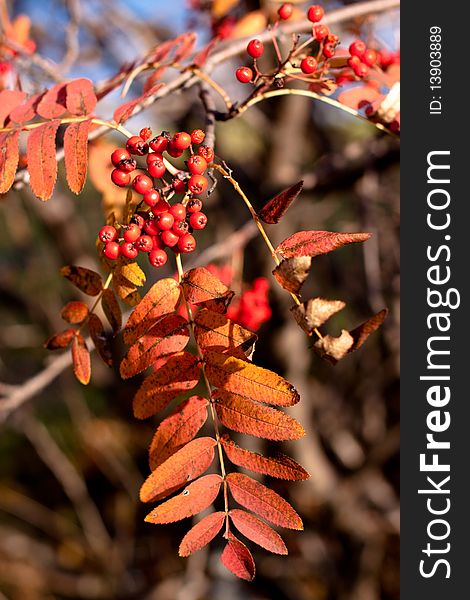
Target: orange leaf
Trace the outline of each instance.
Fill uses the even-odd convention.
[[[299,439],[305,434],[303,427],[292,417],[276,409],[263,406],[237,395],[219,391],[214,395],[216,412],[223,425],[232,430],[267,439],[279,441]]]
[[[71,342],[75,335],[76,329],[69,328],[59,333],[53,335],[44,343],[44,347],[49,350],[63,349],[67,347]]]
[[[67,279],[77,287],[84,293],[91,296],[95,296],[99,294],[103,286],[101,276],[96,272],[86,268],[72,265],[62,267],[60,273]]]
[[[290,206],[298,196],[302,190],[304,181],[299,181],[299,182],[285,190],[266,203],[264,207],[259,211],[258,215],[261,220],[268,224],[276,224],[284,215]]]
[[[256,35],[254,34],[260,33],[267,27],[267,19],[265,13],[259,9],[246,14],[237,21],[231,33],[231,38],[241,38]]]
[[[240,0],[214,0],[211,6],[211,12],[214,17],[219,18],[224,16],[238,4],[239,4]]]
[[[182,283],[182,287],[186,298],[191,304],[201,304],[205,307],[213,311],[221,313],[225,312],[235,292],[230,291],[217,277],[203,267],[192,269],[185,273]]]
[[[17,106],[10,112],[9,117],[10,121],[17,124],[23,124],[33,119],[36,115],[37,105],[44,94],[40,93],[32,96],[26,99],[24,103]]]
[[[324,231],[302,231],[296,233],[285,240],[276,248],[276,251],[286,258],[297,256],[315,256],[328,253],[340,247],[350,243],[363,242],[370,238],[371,234],[367,233],[340,233]]]
[[[77,301],[73,301],[66,304],[63,308],[61,312],[61,317],[67,322],[72,324],[76,324],[80,323],[84,321],[88,315],[89,311],[87,306],[83,302]]]
[[[6,122],[9,115],[14,109],[20,105],[26,96],[26,93],[18,90],[2,90],[0,93],[0,127],[4,127]]]
[[[138,418],[143,419],[155,414],[167,406],[169,402],[181,393],[189,390],[195,387],[199,380],[200,374],[200,370],[198,358],[191,354],[185,352],[181,352],[170,356],[166,363],[153,374],[147,377],[136,394],[133,401],[134,415]]]
[[[237,509],[233,509],[228,513],[236,528],[246,537],[268,551],[278,554],[287,555],[288,551],[280,535],[269,526],[253,515],[243,510]]]
[[[56,134],[61,122],[57,119],[41,126],[33,130],[29,135],[27,145],[28,170],[30,175],[30,185],[33,193],[42,200],[48,200],[51,196],[53,191],[57,176],[56,145]]]
[[[88,115],[93,112],[97,102],[97,99],[94,90],[93,83],[88,79],[84,78],[80,78],[69,82],[66,86],[66,105],[68,112],[73,115],[80,116]]]
[[[257,341],[257,335],[230,320],[224,315],[207,309],[203,309],[198,312],[195,317],[195,336],[199,345],[203,349],[210,347],[218,347],[220,350],[239,347],[247,351]]]
[[[167,315],[158,321],[145,335],[140,338],[130,348],[127,354],[121,363],[120,368],[121,378],[126,379],[132,377],[148,368],[151,365],[160,357],[178,352],[184,349],[189,340],[189,332],[187,320],[178,315]]]
[[[46,119],[58,119],[67,111],[66,102],[66,83],[58,83],[45,92],[38,104],[36,110],[40,116]]]
[[[217,442],[213,438],[207,437],[201,437],[193,440],[189,442],[154,470],[141,487],[140,494],[140,498],[142,502],[152,502],[163,498],[167,496],[194,479],[206,471],[213,461],[214,457],[214,448]]]
[[[161,504],[148,515],[145,519],[146,522],[157,524],[171,523],[194,515],[205,509],[213,503],[219,493],[222,482],[222,476],[215,474],[211,474],[202,477],[190,484],[183,492]]]
[[[83,337],[78,333],[76,333],[72,342],[72,358],[74,374],[80,383],[87,385],[90,380],[91,372],[90,355]]]
[[[291,529],[302,530],[303,526],[301,519],[291,505],[275,492],[262,484],[247,476],[239,473],[230,473],[226,478],[231,493],[236,502],[259,515],[263,518],[277,525]]]
[[[95,347],[103,361],[106,365],[111,367],[113,363],[112,355],[112,351],[102,323],[98,316],[94,314],[91,314],[88,322],[89,332],[95,346]]]
[[[229,356],[209,349],[204,355],[208,380],[214,386],[243,396],[247,398],[269,404],[280,406],[291,406],[299,402],[299,394],[289,382],[275,373],[233,356]]]
[[[178,282],[170,277],[159,281],[153,285],[132,313],[129,318],[123,332],[124,340],[126,344],[130,345],[137,341],[144,334],[163,316],[173,312],[175,309],[180,296],[180,288]]]
[[[0,194],[4,194],[10,189],[14,182],[16,172],[19,158],[19,140],[20,130],[16,130],[11,132],[0,134]]]
[[[137,105],[141,104],[145,104],[146,101],[150,101],[152,96],[154,96],[163,85],[162,83],[158,83],[150,88],[151,89],[146,90],[144,94],[137,98],[125,103],[116,109],[113,116],[114,120],[118,123],[123,123],[131,117],[134,110]]]
[[[67,182],[72,192],[79,194],[83,189],[86,179],[88,159],[88,137],[90,129],[92,125],[92,121],[84,121],[79,123],[72,123],[66,128],[64,136],[64,154]]]
[[[112,328],[114,335],[120,331],[122,324],[122,314],[121,309],[115,295],[112,290],[108,288],[103,291],[101,299],[101,304],[104,312],[108,321]]]
[[[252,581],[255,575],[255,564],[252,555],[246,546],[232,535],[228,541],[221,555],[220,559],[224,566],[235,575],[240,578],[248,581]]]
[[[295,461],[289,457],[281,454],[275,457],[265,457],[260,454],[249,451],[239,447],[232,441],[227,437],[222,439],[222,444],[227,456],[232,463],[250,470],[259,473],[282,479],[294,481],[301,480],[305,480],[309,478],[309,473]]]
[[[213,512],[204,518],[193,527],[188,532],[183,538],[179,547],[179,556],[186,557],[201,549],[205,546],[218,534],[222,527],[225,520],[225,512]]]
[[[369,104],[376,101],[378,99],[383,96],[380,92],[368,85],[363,85],[365,86],[356,87],[347,90],[338,95],[338,101],[347,106],[356,110],[360,109],[363,104]]]
[[[207,412],[208,400],[199,396],[192,396],[180,404],[172,414],[161,422],[152,440],[149,451],[149,463],[152,471],[177,451],[185,444],[194,438],[197,433],[204,424],[207,418]]]

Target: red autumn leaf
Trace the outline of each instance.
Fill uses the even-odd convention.
[[[72,342],[72,355],[73,369],[75,376],[79,382],[85,385],[89,384],[91,373],[90,355],[84,339],[81,335],[76,333]]]
[[[152,470],[156,468],[188,442],[194,438],[197,433],[204,424],[207,418],[207,411],[208,403],[207,399],[197,396],[192,396],[180,404],[172,414],[161,422],[152,440],[149,451],[149,463]]]
[[[191,54],[195,46],[197,35],[192,32],[186,32],[177,37],[175,41],[177,41],[178,45],[175,49],[173,61],[176,62],[181,62]]]
[[[28,169],[30,176],[30,185],[33,193],[42,200],[48,200],[51,196],[53,191],[57,176],[56,145],[56,134],[61,120],[54,120],[35,129],[29,134],[27,145],[27,151]]]
[[[105,364],[111,367],[113,363],[112,352],[109,341],[101,321],[97,315],[91,313],[88,323],[89,332],[96,349]]]
[[[309,473],[295,461],[289,457],[281,454],[275,457],[265,457],[260,454],[249,451],[239,447],[227,437],[222,438],[222,444],[225,452],[230,461],[234,464],[258,473],[282,479],[294,481],[309,479]]]
[[[277,525],[291,529],[302,530],[303,526],[301,519],[291,505],[275,492],[262,484],[243,474],[237,473],[230,473],[226,478],[231,493],[236,502],[259,515],[263,518]]]
[[[349,332],[355,342],[348,352],[355,351],[361,347],[370,335],[380,327],[389,313],[387,309],[383,309],[372,317],[354,329]]]
[[[230,320],[225,315],[206,309],[202,309],[195,315],[195,336],[199,346],[203,349],[211,347],[218,347],[220,350],[240,347],[245,350],[251,348],[257,339],[257,335]]]
[[[181,393],[189,390],[195,387],[199,380],[200,374],[200,370],[198,358],[191,354],[184,352],[180,352],[169,357],[166,363],[154,373],[146,378],[134,398],[133,404],[134,410],[134,415],[138,418],[143,419],[155,414],[167,406],[169,402]]]
[[[186,346],[189,341],[189,330],[187,320],[180,316],[174,315],[168,315],[159,320],[147,333],[136,341],[129,349],[127,354],[122,361],[120,367],[121,378],[126,379],[132,377],[148,368],[151,365],[160,357],[182,351]]]
[[[214,457],[214,448],[216,444],[216,440],[209,437],[201,437],[193,440],[189,442],[155,469],[143,484],[140,491],[140,498],[142,502],[151,502],[162,499],[196,478],[206,471],[213,461]]]
[[[80,78],[69,82],[66,86],[66,106],[69,113],[76,116],[85,116],[90,114],[94,111],[97,101],[92,82],[88,79],[84,78]]]
[[[280,406],[291,406],[299,402],[299,394],[289,382],[280,376],[273,372],[238,358],[214,351],[209,350],[204,353],[207,378],[212,385],[226,391],[241,395],[247,398],[269,404]]]
[[[192,269],[185,273],[182,283],[182,287],[186,298],[191,304],[200,304],[213,311],[221,313],[225,312],[235,292],[230,291],[217,277],[204,268],[201,267]]]
[[[229,516],[235,526],[243,535],[263,548],[273,553],[287,555],[288,551],[280,535],[269,526],[253,515],[243,510],[237,509],[233,509],[229,511]]]
[[[217,414],[223,425],[232,430],[266,439],[279,441],[300,439],[305,433],[303,427],[292,417],[276,409],[260,405],[238,395],[223,392],[219,390],[214,396],[216,402],[215,406]]]
[[[67,126],[64,135],[64,154],[67,182],[72,192],[79,194],[83,189],[86,179],[88,160],[88,136],[92,123],[90,120],[77,123],[72,123]]]
[[[101,276],[96,272],[86,268],[72,265],[70,266],[65,266],[61,268],[61,274],[85,294],[92,296],[96,296],[101,292],[103,285]]]
[[[276,252],[279,252],[283,257],[288,258],[298,256],[315,256],[328,253],[347,244],[359,242],[363,242],[370,238],[371,234],[367,233],[340,233],[324,231],[302,231],[296,233],[285,240],[276,248]]]
[[[114,335],[120,331],[122,324],[122,313],[117,299],[113,291],[109,288],[104,290],[103,291],[101,299],[101,305],[108,321],[112,328]]]
[[[36,108],[37,114],[46,119],[59,119],[67,111],[66,102],[66,83],[58,83],[44,93]]]
[[[226,545],[220,557],[221,561],[227,569],[231,571],[235,575],[240,578],[248,581],[252,581],[255,575],[255,564],[252,556],[247,547],[233,536],[231,536]]]
[[[42,97],[43,97],[44,93],[40,93],[32,96],[26,99],[24,103],[17,106],[10,112],[9,117],[10,121],[16,124],[24,124],[32,120],[36,116],[37,112],[37,105]]]
[[[16,107],[20,105],[26,96],[26,93],[18,90],[2,90],[0,93],[0,127],[4,127],[6,121],[10,114]]]
[[[61,317],[67,322],[72,324],[76,324],[81,323],[85,320],[89,313],[88,307],[82,302],[78,301],[71,301],[64,306],[61,312]]]
[[[16,172],[19,158],[19,140],[20,130],[16,130],[14,131],[0,134],[0,194],[4,194],[10,189],[14,182]]]
[[[225,521],[225,513],[221,511],[209,514],[188,531],[188,533],[183,538],[179,547],[179,556],[186,557],[206,546],[220,531]]]
[[[276,224],[284,215],[290,206],[298,196],[302,190],[303,186],[303,181],[299,181],[299,182],[290,187],[279,194],[266,203],[264,207],[259,211],[258,215],[261,220],[268,224]]]
[[[202,68],[206,63],[209,56],[213,49],[217,44],[219,40],[217,38],[213,38],[210,42],[197,53],[194,57],[192,64],[198,68]]]
[[[148,515],[145,519],[146,522],[157,524],[171,523],[197,514],[212,504],[218,495],[223,480],[221,476],[216,474],[210,474],[202,477],[192,483],[183,490],[183,492],[161,504]]]
[[[114,120],[118,123],[123,123],[131,117],[134,110],[137,105],[148,103],[150,104],[152,98],[159,90],[163,85],[162,83],[158,83],[150,88],[141,96],[130,101],[125,103],[116,109],[113,116]]]
[[[180,296],[180,288],[178,282],[171,278],[165,278],[160,280],[152,286],[139,304],[134,310],[130,316],[124,329],[123,334],[124,340],[126,344],[130,345],[134,343],[152,327],[161,317],[170,313],[174,312]]]
[[[366,85],[364,86],[356,87],[347,90],[338,95],[338,100],[339,102],[358,111],[361,108],[363,103],[369,104],[379,99],[383,95],[375,89],[370,86]]]
[[[44,347],[49,350],[63,349],[68,347],[75,335],[76,329],[69,328],[52,336],[44,343]]]

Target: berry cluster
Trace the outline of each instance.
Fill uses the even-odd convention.
[[[195,130],[190,134],[184,131],[176,133],[171,137],[166,131],[151,140],[152,134],[150,128],[143,128],[138,135],[129,138],[125,148],[117,148],[111,155],[111,162],[115,168],[110,175],[114,184],[121,187],[131,184],[134,191],[143,197],[128,225],[102,227],[99,233],[100,240],[105,244],[103,253],[106,258],[114,260],[121,256],[134,260],[140,252],[148,254],[150,263],[156,267],[163,266],[167,261],[166,248],[172,248],[175,252],[188,253],[194,251],[197,244],[192,232],[203,229],[207,223],[207,216],[202,212],[203,204],[199,196],[207,190],[208,182],[204,174],[214,157],[214,150],[208,146],[201,145],[205,137],[203,130]],[[186,163],[187,171],[176,171],[163,156],[164,151],[172,158],[181,157],[187,149],[191,153]],[[146,169],[139,168],[136,159],[146,155]],[[170,205],[170,199],[177,194],[184,194],[182,201]],[[170,174],[168,167],[174,172],[170,182],[164,178]],[[159,180],[161,186],[157,188],[155,180]],[[195,154],[194,145],[200,145]],[[141,171],[132,177],[132,173],[137,170]],[[142,205],[146,205],[144,209],[139,210]]]
[[[263,323],[269,320],[272,314],[268,301],[269,281],[264,277],[259,277],[254,280],[252,287],[244,290],[238,302],[234,301],[229,307],[227,311],[227,317],[239,324],[253,331],[257,331]]]
[[[350,58],[348,60],[348,65],[357,77],[362,78],[366,77],[369,73],[369,69],[377,64],[378,54],[374,49],[367,47],[364,41],[358,39],[351,43],[349,47]]]

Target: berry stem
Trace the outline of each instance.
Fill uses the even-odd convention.
[[[228,488],[226,478],[226,471],[219,427],[217,415],[214,406],[214,400],[212,396],[212,389],[206,374],[205,369],[204,355],[198,343],[195,333],[195,327],[194,318],[191,307],[184,293],[183,287],[181,285],[181,293],[186,307],[191,334],[196,346],[198,356],[201,362],[201,370],[205,386],[207,390],[211,417],[213,424],[217,445],[219,460],[224,487],[224,511],[227,516],[229,511]],[[184,277],[184,273],[180,252],[176,256],[176,261],[179,281],[180,285]]]
[[[222,86],[221,86],[205,73],[197,68],[193,68],[192,71],[194,75],[206,83],[220,95],[226,106],[230,112],[233,108],[233,104],[229,96]]]

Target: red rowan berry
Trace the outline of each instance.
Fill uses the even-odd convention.
[[[167,261],[168,257],[166,252],[162,249],[157,248],[152,250],[149,254],[149,261],[151,265],[157,268],[163,266]]]
[[[147,191],[151,190],[153,187],[153,180],[145,174],[139,174],[134,177],[132,184],[133,189],[139,194],[143,194]]]
[[[138,214],[134,214],[130,220],[130,223],[133,224],[137,224],[140,229],[144,226],[145,220],[142,215]]]
[[[256,59],[262,56],[264,52],[264,44],[258,39],[253,39],[248,43],[247,48],[247,52],[252,58]]]
[[[354,70],[361,62],[360,58],[357,56],[354,55],[349,58],[348,58],[347,62],[348,66]]]
[[[148,163],[147,170],[151,176],[158,179],[162,178],[166,171],[166,167],[162,158],[160,154],[155,159]]]
[[[141,229],[137,224],[131,223],[124,232],[123,235],[124,240],[127,242],[133,243],[134,242],[140,237],[141,233]]]
[[[200,230],[204,229],[208,221],[207,217],[204,213],[200,212],[192,213],[189,219],[189,223],[192,228],[196,230]]]
[[[357,56],[361,59],[367,48],[365,43],[361,40],[358,39],[351,43],[349,47],[349,51],[352,56]]]
[[[147,143],[143,141],[140,136],[133,136],[127,140],[126,148],[130,153],[136,155],[141,156],[145,155],[148,151],[149,147]]]
[[[338,36],[330,33],[327,37],[325,41],[327,43],[329,43],[333,45],[338,45],[340,40]]]
[[[194,237],[188,233],[179,238],[177,245],[179,251],[185,253],[189,253],[194,251],[196,247],[196,241]]]
[[[118,169],[114,169],[111,174],[111,179],[114,184],[120,187],[124,187],[128,185],[131,181],[131,177],[130,173],[127,173]]]
[[[153,139],[149,142],[149,145],[152,150],[157,153],[161,153],[166,150],[169,142],[168,138],[166,136],[160,135]]]
[[[204,145],[199,147],[198,151],[198,155],[203,157],[206,161],[208,163],[212,162],[214,160],[215,154],[213,148],[210,147],[206,145]]]
[[[172,138],[167,148],[167,151],[170,156],[174,158],[178,158],[183,154],[184,150],[177,148]]]
[[[135,259],[138,255],[138,250],[135,246],[134,243],[128,242],[124,242],[121,246],[121,254],[126,258],[131,259]]]
[[[307,12],[307,17],[310,21],[314,23],[318,22],[323,18],[324,14],[324,9],[319,5],[313,5],[311,6],[310,6]]]
[[[193,198],[195,199],[190,200],[187,205],[186,207],[188,212],[191,213],[196,213],[201,211],[203,206],[203,204],[201,200],[197,198]]]
[[[207,189],[208,185],[208,181],[204,176],[200,175],[193,175],[189,180],[188,184],[188,188],[191,193],[198,195],[204,193]]]
[[[197,129],[192,131],[191,136],[191,142],[194,144],[200,144],[204,141],[205,137],[205,132],[200,129]]]
[[[155,215],[169,211],[170,207],[169,203],[164,200],[160,200],[152,209],[153,214],[155,214]]]
[[[335,46],[329,43],[325,43],[322,51],[325,58],[332,58],[335,54],[336,50]]]
[[[187,221],[183,220],[176,220],[173,225],[171,231],[177,235],[179,237],[189,232],[189,225]]]
[[[161,239],[164,244],[169,247],[174,247],[178,242],[180,238],[176,233],[170,230],[166,230],[161,233]]]
[[[315,38],[316,41],[322,41],[329,36],[329,29],[327,26],[323,25],[317,25],[313,27],[313,34]]]
[[[191,145],[191,135],[186,132],[179,132],[175,133],[171,141],[173,145],[176,149],[184,151]]]
[[[132,158],[129,152],[124,148],[117,148],[112,152],[111,156],[111,160],[112,164],[116,167],[118,167],[120,162],[124,160],[128,160]]]
[[[253,72],[251,68],[244,66],[246,67],[241,67],[236,70],[236,77],[239,82],[244,83],[249,83],[253,78]]]
[[[186,182],[178,177],[175,177],[172,181],[172,186],[176,194],[177,193],[185,193],[186,191]]]
[[[144,141],[146,142],[152,135],[152,131],[150,128],[146,127],[142,129],[141,129],[139,133],[139,137]]]
[[[172,228],[174,221],[175,220],[173,215],[172,214],[168,212],[164,212],[157,215],[155,220],[157,221],[158,227],[161,230],[169,230]]]
[[[160,194],[157,190],[153,189],[150,189],[144,193],[143,200],[148,206],[152,208],[156,206],[159,202],[161,198],[160,199]]]
[[[111,241],[106,244],[104,248],[103,253],[107,258],[111,260],[115,260],[119,257],[120,253],[120,244],[114,241]]]
[[[158,221],[155,217],[146,221],[143,228],[146,234],[150,235],[151,236],[157,236],[160,232],[161,230],[158,225]]]
[[[367,76],[369,72],[369,67],[365,64],[361,62],[356,66],[353,68],[354,72],[358,77],[362,78]]]
[[[301,62],[300,67],[303,73],[307,74],[311,74],[315,72],[317,68],[317,60],[312,56],[306,56]]]
[[[278,14],[281,20],[288,20],[292,15],[293,11],[293,7],[291,3],[283,3],[278,10]]]
[[[377,60],[377,52],[373,49],[367,49],[361,59],[363,63],[370,67],[374,66],[376,64]]]
[[[195,154],[188,159],[187,164],[188,169],[191,174],[200,174],[204,173],[207,168],[207,162],[204,157],[197,154]]]
[[[158,235],[152,236],[153,246],[153,250],[158,249],[156,248],[163,249],[164,249],[165,245],[161,238],[160,232]]]
[[[129,173],[133,172],[136,169],[137,165],[136,161],[132,159],[125,159],[120,162],[118,166],[118,169],[124,172]]]
[[[179,203],[175,203],[169,210],[169,213],[173,216],[175,220],[179,220],[181,221],[185,219],[186,215],[186,208],[183,204]]]
[[[136,240],[135,244],[138,250],[142,252],[150,252],[153,248],[153,241],[151,236],[147,235],[142,235]]]
[[[113,241],[118,237],[117,230],[112,226],[107,225],[107,226],[102,227],[99,232],[99,238],[103,243],[107,243]]]

